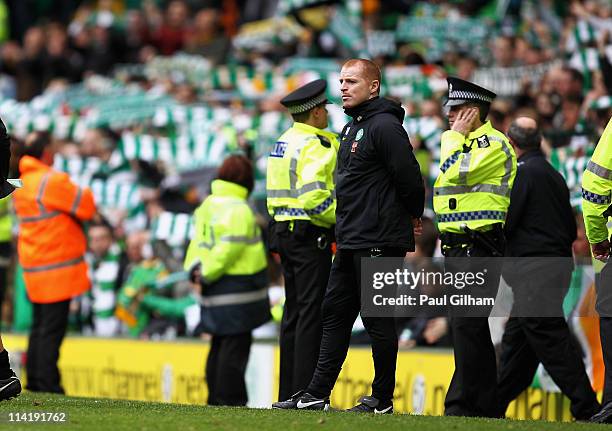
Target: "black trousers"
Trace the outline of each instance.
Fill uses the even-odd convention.
[[[612,291],[612,263],[608,261],[596,279],[597,295],[597,310],[600,315],[600,334],[605,370],[602,406],[612,402]]]
[[[33,303],[33,321],[28,344],[26,369],[27,373],[27,390],[40,392],[65,393],[61,384],[61,377],[57,365],[60,347],[66,332],[68,321],[69,306],[70,300],[45,304]]]
[[[477,316],[464,316],[465,309],[457,310],[451,306],[449,323],[454,351],[455,368],[445,400],[445,415],[458,416],[497,417],[497,369],[495,352],[484,307],[479,307]],[[490,296],[495,297],[499,284],[501,273],[501,259],[492,257],[490,251],[476,245],[471,248],[470,256],[478,259],[476,264],[468,259],[453,260],[452,258],[468,258],[468,248],[452,248],[445,252],[445,256],[452,259],[445,259],[445,271],[456,272],[481,272],[486,268],[485,282],[480,292],[473,291],[469,293],[485,297]]]
[[[213,335],[205,369],[208,392],[208,405],[241,406],[247,405],[248,397],[245,380],[245,376],[252,340],[251,332],[248,333],[222,336],[218,335]]]
[[[306,391],[319,398],[329,396],[337,379],[348,351],[352,327],[360,310],[361,284],[361,258],[371,256],[370,250],[338,250],[332,265],[329,281],[323,302],[323,334],[319,356],[315,372]],[[395,386],[395,376],[398,346],[398,341],[394,318],[362,317],[363,323],[372,341],[372,354],[374,362],[375,376],[372,385],[372,396],[380,400],[387,401],[392,399]],[[379,256],[384,257],[403,257],[406,250],[396,249],[383,249]]]
[[[498,386],[499,408],[499,416],[504,415],[510,402],[531,384],[539,363],[542,363],[553,380],[571,401],[571,412],[576,419],[583,420],[589,418],[598,411],[600,407],[585,370],[579,347],[571,334],[563,314],[562,303],[571,281],[572,266],[553,269],[539,268],[536,274],[523,274],[510,284],[514,293],[515,305],[506,326],[502,341]],[[528,313],[533,305],[549,313],[556,309],[555,317],[540,317]],[[539,277],[546,277],[548,285],[557,287],[541,289],[543,284]],[[532,303],[522,305],[526,301]]]
[[[277,229],[282,226],[276,226],[277,236],[277,246],[281,259],[285,284],[285,302],[280,331],[280,364],[279,399],[284,400],[307,386],[311,379],[317,362],[322,331],[321,322],[321,307],[329,276],[332,259],[330,233],[313,225],[303,224],[290,232],[285,223],[285,229]],[[320,236],[325,234],[325,240],[317,241]]]
[[[7,289],[8,281],[8,269],[9,269],[12,251],[12,246],[10,242],[0,242],[0,322],[2,322],[2,306]]]

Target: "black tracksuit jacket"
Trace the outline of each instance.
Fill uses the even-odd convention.
[[[341,135],[337,164],[337,183],[336,238],[339,249],[363,249],[377,247],[392,247],[414,250],[413,228],[411,218],[422,216],[424,204],[424,183],[407,134],[402,125],[404,111],[398,103],[382,98],[374,98],[344,112],[353,118],[344,128]]]

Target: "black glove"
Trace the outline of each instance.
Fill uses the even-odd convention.
[[[10,158],[11,154],[10,147],[10,139],[5,126],[0,118],[0,173],[1,179],[7,179],[9,174]]]
[[[193,283],[199,283],[201,278],[201,265],[199,262],[198,264],[192,267],[189,272],[189,280]]]
[[[10,184],[6,180],[9,174],[10,160],[11,153],[10,148],[10,139],[5,126],[0,118],[0,199],[7,196],[13,192],[15,188]]]

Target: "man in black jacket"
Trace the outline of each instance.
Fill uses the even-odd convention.
[[[569,193],[564,179],[546,160],[540,149],[541,134],[534,119],[520,116],[510,125],[507,135],[518,157],[518,169],[512,192],[505,228],[507,239],[507,255],[519,259],[512,259],[503,269],[504,278],[512,288],[514,295],[514,305],[503,336],[499,371],[498,394],[499,415],[504,416],[509,403],[530,385],[540,361],[554,381],[571,401],[571,411],[576,419],[586,420],[599,410],[599,406],[586,373],[579,349],[573,340],[563,314],[562,303],[569,286],[573,267],[572,260],[572,244],[576,237],[576,223],[569,200]]]
[[[273,408],[290,408],[328,410],[329,397],[347,354],[352,326],[360,311],[361,281],[361,257],[403,257],[407,251],[414,250],[413,228],[418,233],[424,202],[424,187],[418,163],[414,157],[408,136],[402,126],[404,111],[398,103],[379,97],[381,75],[379,67],[369,60],[353,59],[343,65],[340,76],[343,111],[353,118],[342,131],[338,155],[336,229],[337,249],[322,307],[323,333],[317,367],[309,386],[287,401],[273,404]],[[361,397],[360,404],[349,410],[360,412],[392,413],[398,343],[393,317],[361,317],[371,338],[375,372],[371,396]]]

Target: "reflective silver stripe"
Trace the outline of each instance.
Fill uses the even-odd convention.
[[[289,177],[290,183],[290,190],[295,190],[297,185],[297,167],[299,156],[301,152],[302,148],[305,143],[300,146],[296,147],[295,151],[291,158],[290,163]]]
[[[510,177],[512,173],[512,155],[509,148],[509,144],[504,141],[500,138],[493,136],[489,139],[502,143],[501,147],[507,157],[504,165],[505,169],[505,172],[501,179],[500,185],[508,187],[509,183]]]
[[[507,143],[501,138],[497,136],[491,135],[492,136],[487,135],[487,137],[491,142],[491,140],[494,141],[499,142],[503,144]]]
[[[301,150],[301,148],[297,148],[296,150],[296,154],[291,159],[290,164],[289,177],[290,183],[290,190],[295,190],[297,182],[297,166],[299,154]]]
[[[76,211],[80,203],[82,196],[82,188],[80,187],[78,187],[78,191],[74,202],[70,211],[71,214],[75,215],[76,213]]]
[[[54,264],[36,266],[32,267],[23,267],[23,272],[42,272],[60,268],[71,266],[84,262],[84,259],[81,255],[81,257],[58,263]]]
[[[586,170],[587,170],[600,177],[607,180],[612,180],[612,170],[606,168],[600,165],[599,165],[591,160],[590,162],[589,160]]]
[[[467,184],[467,175],[469,171],[469,167],[471,159],[472,153],[464,153],[464,157],[461,161],[459,171],[459,175],[458,182],[461,184]]]
[[[319,181],[315,181],[304,185],[299,189],[297,191],[297,195],[299,196],[308,192],[316,190],[327,190],[326,184],[323,182]]]
[[[58,211],[54,211],[50,212],[47,212],[43,214],[38,216],[26,217],[20,217],[19,220],[22,223],[36,222],[39,221],[44,220],[58,216],[61,213]]]
[[[478,184],[471,186],[456,186],[434,187],[434,194],[438,196],[446,195],[461,194],[473,192],[481,192],[490,193],[506,197],[509,197],[511,191],[508,186],[500,186],[488,184]]]
[[[297,166],[299,157],[301,152],[303,148],[309,140],[313,139],[313,135],[309,135],[304,138],[304,140],[297,145],[293,154],[291,157],[290,166],[289,176],[290,182],[290,190],[296,190],[297,180]]]
[[[296,190],[297,189],[285,189],[267,190],[267,196],[270,198],[296,198],[303,194],[316,190],[327,190],[326,183],[319,181],[309,183]]]
[[[47,212],[42,202],[42,199],[46,185],[51,174],[51,172],[47,172],[44,176],[39,187],[38,192],[36,197],[36,201],[39,207],[40,213],[43,214]]]
[[[260,242],[260,238],[256,237],[251,237],[236,235],[237,236],[229,235],[225,235],[220,237],[220,241],[239,243],[252,244],[256,244]]]
[[[201,301],[202,305],[209,307],[232,305],[236,305],[259,301],[268,298],[268,293],[266,288],[255,291],[251,291],[242,293],[223,294],[210,296],[202,296]]]
[[[286,189],[282,189],[270,190],[271,189],[267,190],[267,197],[270,198],[288,198],[295,197],[291,190]]]

